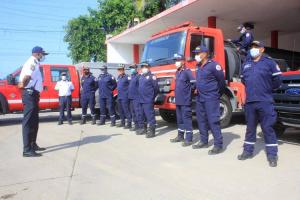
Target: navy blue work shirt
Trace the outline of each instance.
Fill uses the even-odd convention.
[[[225,80],[223,69],[221,67],[218,63],[212,60],[208,60],[203,66],[197,65],[196,76],[196,86],[198,91],[198,95],[197,97],[198,101],[203,102],[207,100],[215,100],[219,99],[222,94],[224,93],[226,85]]]
[[[103,73],[105,74],[100,74],[98,78],[99,94],[100,98],[111,98],[113,95],[113,90],[116,89],[117,85],[115,78],[110,74],[108,73]]]
[[[193,75],[191,70],[187,68],[182,68],[184,69],[179,70],[176,72],[176,76],[175,83],[176,83],[175,88],[175,99],[176,105],[191,105],[191,104],[192,97],[191,99],[192,92],[193,88],[194,90],[196,80],[195,79]]]
[[[133,74],[129,77],[128,78],[130,81],[128,91],[128,98],[132,100],[132,99],[137,100],[139,97],[138,89],[139,85],[139,82],[140,74],[136,74],[138,73],[134,74]]]
[[[254,38],[253,34],[249,31],[247,31],[239,37],[240,38],[236,40],[232,40],[233,43],[237,44],[240,48],[246,50],[244,51],[248,51],[250,46],[251,46],[252,41],[253,43]]]
[[[139,85],[138,89],[139,95],[139,102],[142,103],[154,103],[155,98],[157,95],[159,91],[159,89],[157,79],[151,72],[146,73],[148,74],[142,74],[139,79]]]
[[[124,74],[120,75],[119,75],[117,79],[117,85],[118,95],[118,99],[127,100],[128,100],[128,94],[129,82],[130,82],[128,78],[128,75]]]
[[[262,56],[260,60],[256,62],[252,60],[247,60],[242,66],[242,73],[241,75],[242,81],[246,88],[246,103],[253,102],[261,101],[268,102],[274,102],[272,94],[273,90],[278,88],[281,84],[281,72],[279,67],[274,60],[266,56]]]
[[[82,76],[81,80],[82,94],[84,95],[88,95],[92,93],[95,93],[98,88],[97,80],[94,76],[90,74],[91,75],[86,76]]]

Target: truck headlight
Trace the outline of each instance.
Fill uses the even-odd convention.
[[[175,97],[174,96],[170,96],[170,98],[169,96],[167,102],[170,103],[174,103],[175,105]]]

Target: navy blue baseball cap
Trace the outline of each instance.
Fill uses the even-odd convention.
[[[253,41],[251,44],[251,46],[255,46],[263,48],[265,47],[264,43],[260,41]]]
[[[38,46],[36,46],[32,49],[32,53],[42,53],[43,55],[47,55],[49,54],[45,52],[42,47]]]
[[[193,52],[194,53],[205,53],[203,52],[207,53],[209,52],[209,51],[207,47],[203,45],[199,45],[201,46],[197,46]]]

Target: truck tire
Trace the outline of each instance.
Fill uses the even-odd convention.
[[[8,104],[6,99],[0,92],[0,114],[4,114],[8,113]]]
[[[220,100],[220,117],[221,123],[220,121],[221,127],[221,128],[225,128],[228,127],[231,121],[232,115],[232,108],[230,100],[228,96],[224,94],[223,94]]]
[[[170,123],[175,123],[176,121],[176,113],[177,112],[168,110],[160,109],[159,108],[159,113],[163,120]]]
[[[276,123],[273,128],[274,128],[275,134],[276,132],[277,137],[282,137],[283,133],[284,134],[286,127],[280,123]]]

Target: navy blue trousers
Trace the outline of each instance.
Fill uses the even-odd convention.
[[[220,122],[220,100],[211,100],[203,102],[197,101],[196,104],[196,111],[198,126],[200,133],[200,140],[204,143],[208,143],[209,136],[208,134],[208,130],[210,129],[214,138],[214,146],[222,148],[223,146],[223,139],[221,131]]]
[[[245,104],[245,112],[247,127],[244,144],[244,149],[247,153],[252,154],[254,150],[254,145],[256,141],[256,131],[258,122],[260,122],[261,128],[262,129],[266,146],[266,152],[268,157],[276,157],[278,152],[278,147],[276,134],[273,128],[274,124],[276,123],[277,115],[274,109],[274,105],[269,102],[252,102]]]
[[[137,101],[139,100],[134,99],[130,99],[129,101],[131,116],[132,116],[132,120],[136,126],[138,126],[143,123],[144,123],[144,121],[142,117],[141,108],[141,104]]]
[[[141,125],[140,123],[140,128],[143,128],[145,125],[144,120],[146,120],[146,123],[151,127],[155,127],[156,125],[155,112],[154,107],[154,103],[141,103],[140,106],[141,104],[142,121]]]
[[[23,114],[22,125],[23,145],[23,151],[26,152],[32,150],[32,146],[37,143],[36,142],[39,125],[39,92],[35,91],[34,90],[32,94],[26,90],[23,90],[22,95],[22,100],[24,108],[23,109]]]
[[[186,137],[185,140],[191,142],[193,138],[192,118],[192,111],[191,106],[181,105],[176,105],[176,115],[178,130],[178,136],[182,138],[184,138],[184,133],[186,133]]]
[[[124,124],[125,124],[125,119],[127,119],[127,123],[131,123],[132,122],[132,118],[131,113],[129,107],[129,100],[127,99],[118,99],[118,103],[120,114],[121,123]]]
[[[94,93],[92,94],[88,94],[90,95],[84,94],[81,96],[82,116],[86,116],[87,114],[87,109],[89,105],[89,107],[91,112],[91,116],[95,116],[95,95]]]
[[[112,123],[115,123],[116,115],[115,117],[115,112],[114,101],[113,97],[109,97],[111,98],[101,98],[99,99],[100,107],[100,120],[101,122],[105,122],[106,116],[106,111],[107,113],[106,109],[108,108],[109,113],[110,117]]]
[[[72,103],[72,97],[70,96],[60,96],[59,99],[60,110],[59,121],[63,121],[65,117],[64,112],[65,109],[67,113],[67,119],[68,121],[72,121],[71,107]]]

